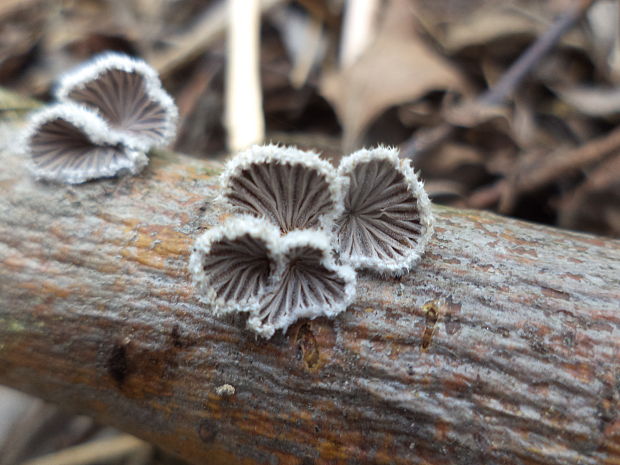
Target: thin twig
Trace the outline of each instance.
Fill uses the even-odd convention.
[[[343,29],[340,52],[340,67],[343,69],[351,65],[361,56],[368,46],[375,39],[377,14],[380,9],[378,0],[368,0],[364,1],[354,0],[348,0],[345,5],[344,14]]]
[[[233,152],[245,149],[253,144],[261,143],[264,138],[264,120],[262,104],[262,91],[260,81],[259,57],[260,53],[260,0],[229,0],[229,28],[227,42],[227,55],[225,101],[225,117],[228,149]]]
[[[511,66],[495,85],[476,99],[475,106],[496,106],[505,102],[514,92],[524,79],[553,48],[565,33],[572,28],[585,13],[595,0],[577,0],[573,7],[562,14],[551,27],[532,44]],[[439,126],[427,129],[422,129],[418,131],[402,144],[401,151],[403,157],[417,159],[451,136],[455,128],[452,124],[445,122]],[[471,102],[465,104],[471,105]]]
[[[543,35],[530,46],[510,67],[495,85],[479,97],[479,102],[488,106],[500,105],[510,97],[523,80],[558,43],[565,33],[571,29],[595,0],[580,0],[574,6],[562,14]]]
[[[498,211],[506,215],[512,210],[519,195],[539,189],[560,179],[570,176],[620,150],[620,127],[601,137],[590,141],[584,145],[573,149],[562,148],[542,158],[536,157],[536,161],[532,162],[517,170],[514,175],[498,181],[494,184],[481,189],[471,194],[468,199],[467,206],[471,208],[488,208],[499,202]]]
[[[187,80],[187,83],[179,93],[176,100],[179,111],[180,127],[183,127],[186,118],[193,112],[199,101],[202,94],[207,90],[213,79],[221,70],[225,62],[219,59],[213,59],[210,58],[202,62]]]
[[[516,182],[516,187],[519,192],[529,192],[544,186],[558,179],[575,173],[579,170],[604,158],[613,152],[620,150],[620,128],[616,128],[602,137],[591,140],[584,145],[570,150],[562,150],[549,155],[543,158],[538,162],[521,171]]]
[[[483,209],[487,209],[492,207],[498,203],[507,184],[507,180],[503,179],[490,185],[485,186],[469,195],[466,201],[466,205],[468,208]]]

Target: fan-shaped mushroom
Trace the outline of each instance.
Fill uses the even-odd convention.
[[[32,115],[23,137],[23,150],[32,158],[28,166],[37,178],[70,183],[81,183],[90,179],[113,176],[125,172],[136,174],[147,164],[147,159],[143,151],[130,147],[122,134],[112,132],[107,124],[94,113],[78,105],[69,103],[54,105]]]
[[[299,229],[323,229],[328,232],[333,229],[333,221],[342,212],[342,188],[336,181],[335,169],[329,163],[319,158],[318,153],[306,152],[294,148],[268,145],[266,146],[255,146],[231,160],[222,176],[223,196],[238,212],[264,218],[277,225],[284,233]]]
[[[190,259],[190,268],[194,283],[199,291],[201,300],[212,305],[215,314],[222,314],[234,311],[249,311],[257,307],[260,297],[273,288],[273,277],[280,259],[278,240],[280,231],[274,226],[251,217],[240,217],[228,220],[222,225],[206,232],[196,240]]]
[[[356,274],[350,266],[336,265],[333,257],[329,236],[319,231],[300,230],[289,233],[281,239],[280,252],[283,257],[280,268],[275,277],[276,286],[261,297],[258,308],[252,312],[247,325],[263,337],[270,338],[277,329],[285,331],[292,323],[302,318],[315,318],[321,316],[333,317],[345,310],[355,297]]]
[[[339,169],[339,175],[349,184],[344,196],[344,212],[337,220],[337,238],[340,257],[343,262],[351,264],[355,268],[365,268],[393,274],[400,274],[408,271],[420,257],[432,233],[433,223],[430,202],[421,182],[417,178],[408,160],[401,160],[396,149],[379,147],[371,150],[363,149],[342,159]]]
[[[269,338],[278,330],[285,330],[299,318],[333,317],[346,309],[355,297],[356,274],[353,268],[366,268],[397,274],[408,271],[420,257],[432,233],[432,219],[429,199],[408,162],[399,159],[397,150],[381,147],[371,150],[361,150],[343,159],[336,177],[330,164],[319,159],[315,153],[269,145],[250,149],[232,160],[222,175],[223,197],[239,212],[251,215],[241,220],[232,220],[199,238],[190,263],[194,278],[208,302],[215,304],[217,314],[229,309],[249,312],[248,327],[263,337]],[[337,264],[333,254],[334,246],[338,247],[341,264]]]
[[[143,61],[125,55],[114,53],[105,53],[87,62],[62,77],[56,90],[56,97],[61,101],[71,101],[79,103],[98,112],[112,128],[123,132],[134,139],[133,145],[138,145],[147,150],[154,145],[164,145],[171,141],[175,135],[178,112],[173,100],[163,89],[157,73]]]

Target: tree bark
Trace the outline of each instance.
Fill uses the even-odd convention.
[[[398,280],[360,273],[357,301],[339,318],[303,321],[265,342],[244,328],[243,317],[214,318],[196,298],[186,266],[190,249],[198,233],[222,221],[226,214],[216,203],[218,164],[164,152],[153,155],[149,167],[140,176],[94,182],[72,187],[35,182],[25,170],[23,159],[7,148],[15,130],[3,127],[0,178],[0,382],[94,417],[161,446],[199,464],[576,464],[620,464],[620,362],[620,245],[617,241],[543,227],[480,212],[434,207],[438,227],[424,259],[414,271]]]

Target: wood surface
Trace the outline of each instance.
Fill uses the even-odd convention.
[[[137,177],[99,181],[77,186],[38,183],[29,176],[15,147],[18,128],[4,123],[0,128],[0,383],[30,393],[134,434],[201,465],[418,464],[620,464],[620,242],[559,230],[479,212],[434,207],[438,227],[419,268],[399,279],[360,274],[357,301],[335,320],[302,321],[266,342],[245,329],[241,315],[215,319],[197,299],[187,271],[188,253],[198,233],[222,221],[227,215],[215,201],[220,164],[164,152],[154,154],[147,169]]]

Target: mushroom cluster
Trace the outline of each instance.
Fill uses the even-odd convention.
[[[56,89],[55,96],[59,102],[32,115],[24,134],[22,146],[30,159],[29,166],[36,178],[74,184],[102,177],[108,177],[126,173],[136,174],[148,163],[146,154],[152,147],[165,145],[173,139],[176,131],[177,109],[172,99],[163,89],[157,73],[144,62],[122,54],[106,53],[89,61],[62,77]]]
[[[400,275],[409,271],[420,258],[432,234],[433,221],[429,199],[408,160],[401,160],[396,149],[381,147],[360,150],[344,158],[337,169],[314,153],[287,147],[270,145],[254,147],[231,159],[221,177],[222,200],[239,215],[208,231],[197,239],[190,258],[190,269],[201,300],[210,305],[217,316],[231,312],[248,312],[248,328],[269,339],[277,329],[284,331],[299,318],[333,317],[345,310],[355,297],[356,270],[365,269],[383,274]]]

